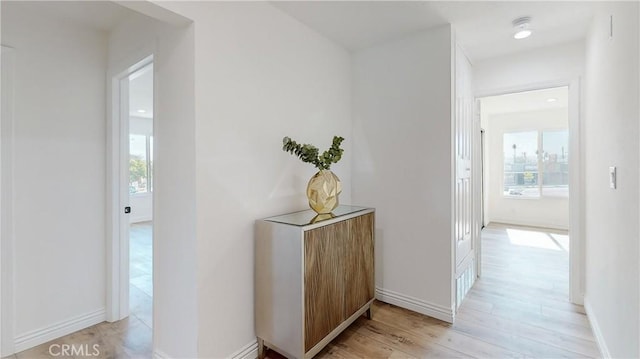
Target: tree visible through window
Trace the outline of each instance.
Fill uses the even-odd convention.
[[[568,165],[569,161],[568,144],[568,130],[554,130],[552,131],[532,131],[505,133],[503,137],[504,166],[503,189],[503,195],[508,196],[531,198],[537,198],[543,196],[568,197]]]
[[[152,192],[152,183],[150,174],[152,173],[152,147],[153,141],[152,136],[148,136],[135,134],[130,134],[130,138],[129,147],[130,151],[129,178],[129,193],[133,194],[138,193]]]

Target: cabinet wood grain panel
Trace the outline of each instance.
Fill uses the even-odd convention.
[[[305,271],[304,275],[305,331],[305,351],[309,350],[332,331],[344,320],[344,267],[345,263],[344,252],[346,239],[344,235],[349,229],[348,221],[342,221],[334,225],[313,229],[305,232],[304,241],[304,249],[305,253],[304,262]]]
[[[374,297],[375,284],[374,281],[374,245],[373,241],[374,219],[374,215],[372,213],[354,218],[347,221],[349,225],[349,237],[345,244],[345,269],[344,273],[345,279],[345,317],[349,317]]]
[[[355,206],[342,205],[335,210],[334,216],[317,222],[317,213],[309,210],[276,216],[256,221],[256,287],[255,291],[256,331],[259,353],[264,353],[264,346],[274,349],[287,358],[310,359],[316,355],[351,324],[364,314],[370,315],[370,309],[374,294],[374,235],[375,209]]]

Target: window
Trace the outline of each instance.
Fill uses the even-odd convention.
[[[507,196],[527,198],[537,198],[541,196],[556,197],[568,197],[568,130],[552,130],[550,131],[533,131],[505,133],[503,137],[504,166],[503,187],[503,194]]]
[[[538,148],[538,134],[535,130],[528,132],[504,133],[504,194],[509,196],[540,197],[539,178],[539,169],[537,156]]]
[[[546,131],[542,133],[542,146],[543,150],[542,155],[543,172],[544,176],[542,186],[542,193],[544,196],[561,197],[568,197],[569,175],[569,158],[568,147],[569,139],[567,130],[562,130],[558,131]]]
[[[129,193],[132,194],[152,192],[153,187],[151,178],[153,158],[152,156],[153,144],[153,138],[154,137],[136,134],[130,134],[129,150],[130,154],[129,179]]]

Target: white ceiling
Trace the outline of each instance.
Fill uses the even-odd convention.
[[[548,1],[544,2],[530,1],[484,2],[432,2],[434,8],[452,23],[460,40],[468,54],[474,61],[478,61],[496,56],[579,40],[585,38],[593,13],[596,3],[585,1]],[[533,33],[529,38],[518,40],[513,38],[512,20],[523,16],[530,16]]]
[[[275,1],[271,3],[313,29],[348,49],[353,50],[364,48],[373,44],[422,29],[447,24],[446,20],[437,13],[428,2],[414,1],[309,1]]]
[[[358,50],[374,44],[416,31],[451,23],[455,29],[457,36],[471,60],[476,61],[516,52],[578,40],[584,38],[596,3],[584,1],[385,1],[275,1],[272,4],[328,38],[350,50]],[[512,20],[522,16],[532,16],[531,26],[534,31],[532,36],[523,40],[515,40],[512,36]]]
[[[493,57],[578,40],[584,38],[597,2],[589,1],[357,1],[334,1],[316,0],[312,1],[271,1],[272,4],[333,41],[350,50],[356,50],[417,31],[450,23],[454,26],[458,39],[473,62]],[[21,2],[22,5],[66,21],[108,32],[127,16],[131,16],[132,11],[111,1],[37,1]],[[534,30],[532,37],[522,40],[513,40],[511,21],[520,16],[532,16],[531,26]]]

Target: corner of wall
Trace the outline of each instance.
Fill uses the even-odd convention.
[[[258,345],[257,340],[253,340],[243,347],[229,356],[230,359],[254,359],[258,357]]]
[[[605,340],[596,316],[590,303],[587,295],[585,295],[584,300],[584,306],[587,316],[592,329],[593,334],[596,340],[596,343],[601,354],[603,359],[607,359],[612,357],[610,353]]]
[[[452,307],[446,307],[439,305],[417,298],[382,288],[376,286],[375,293],[375,297],[380,301],[413,311],[422,314],[450,323],[453,323],[454,319],[454,311]]]

